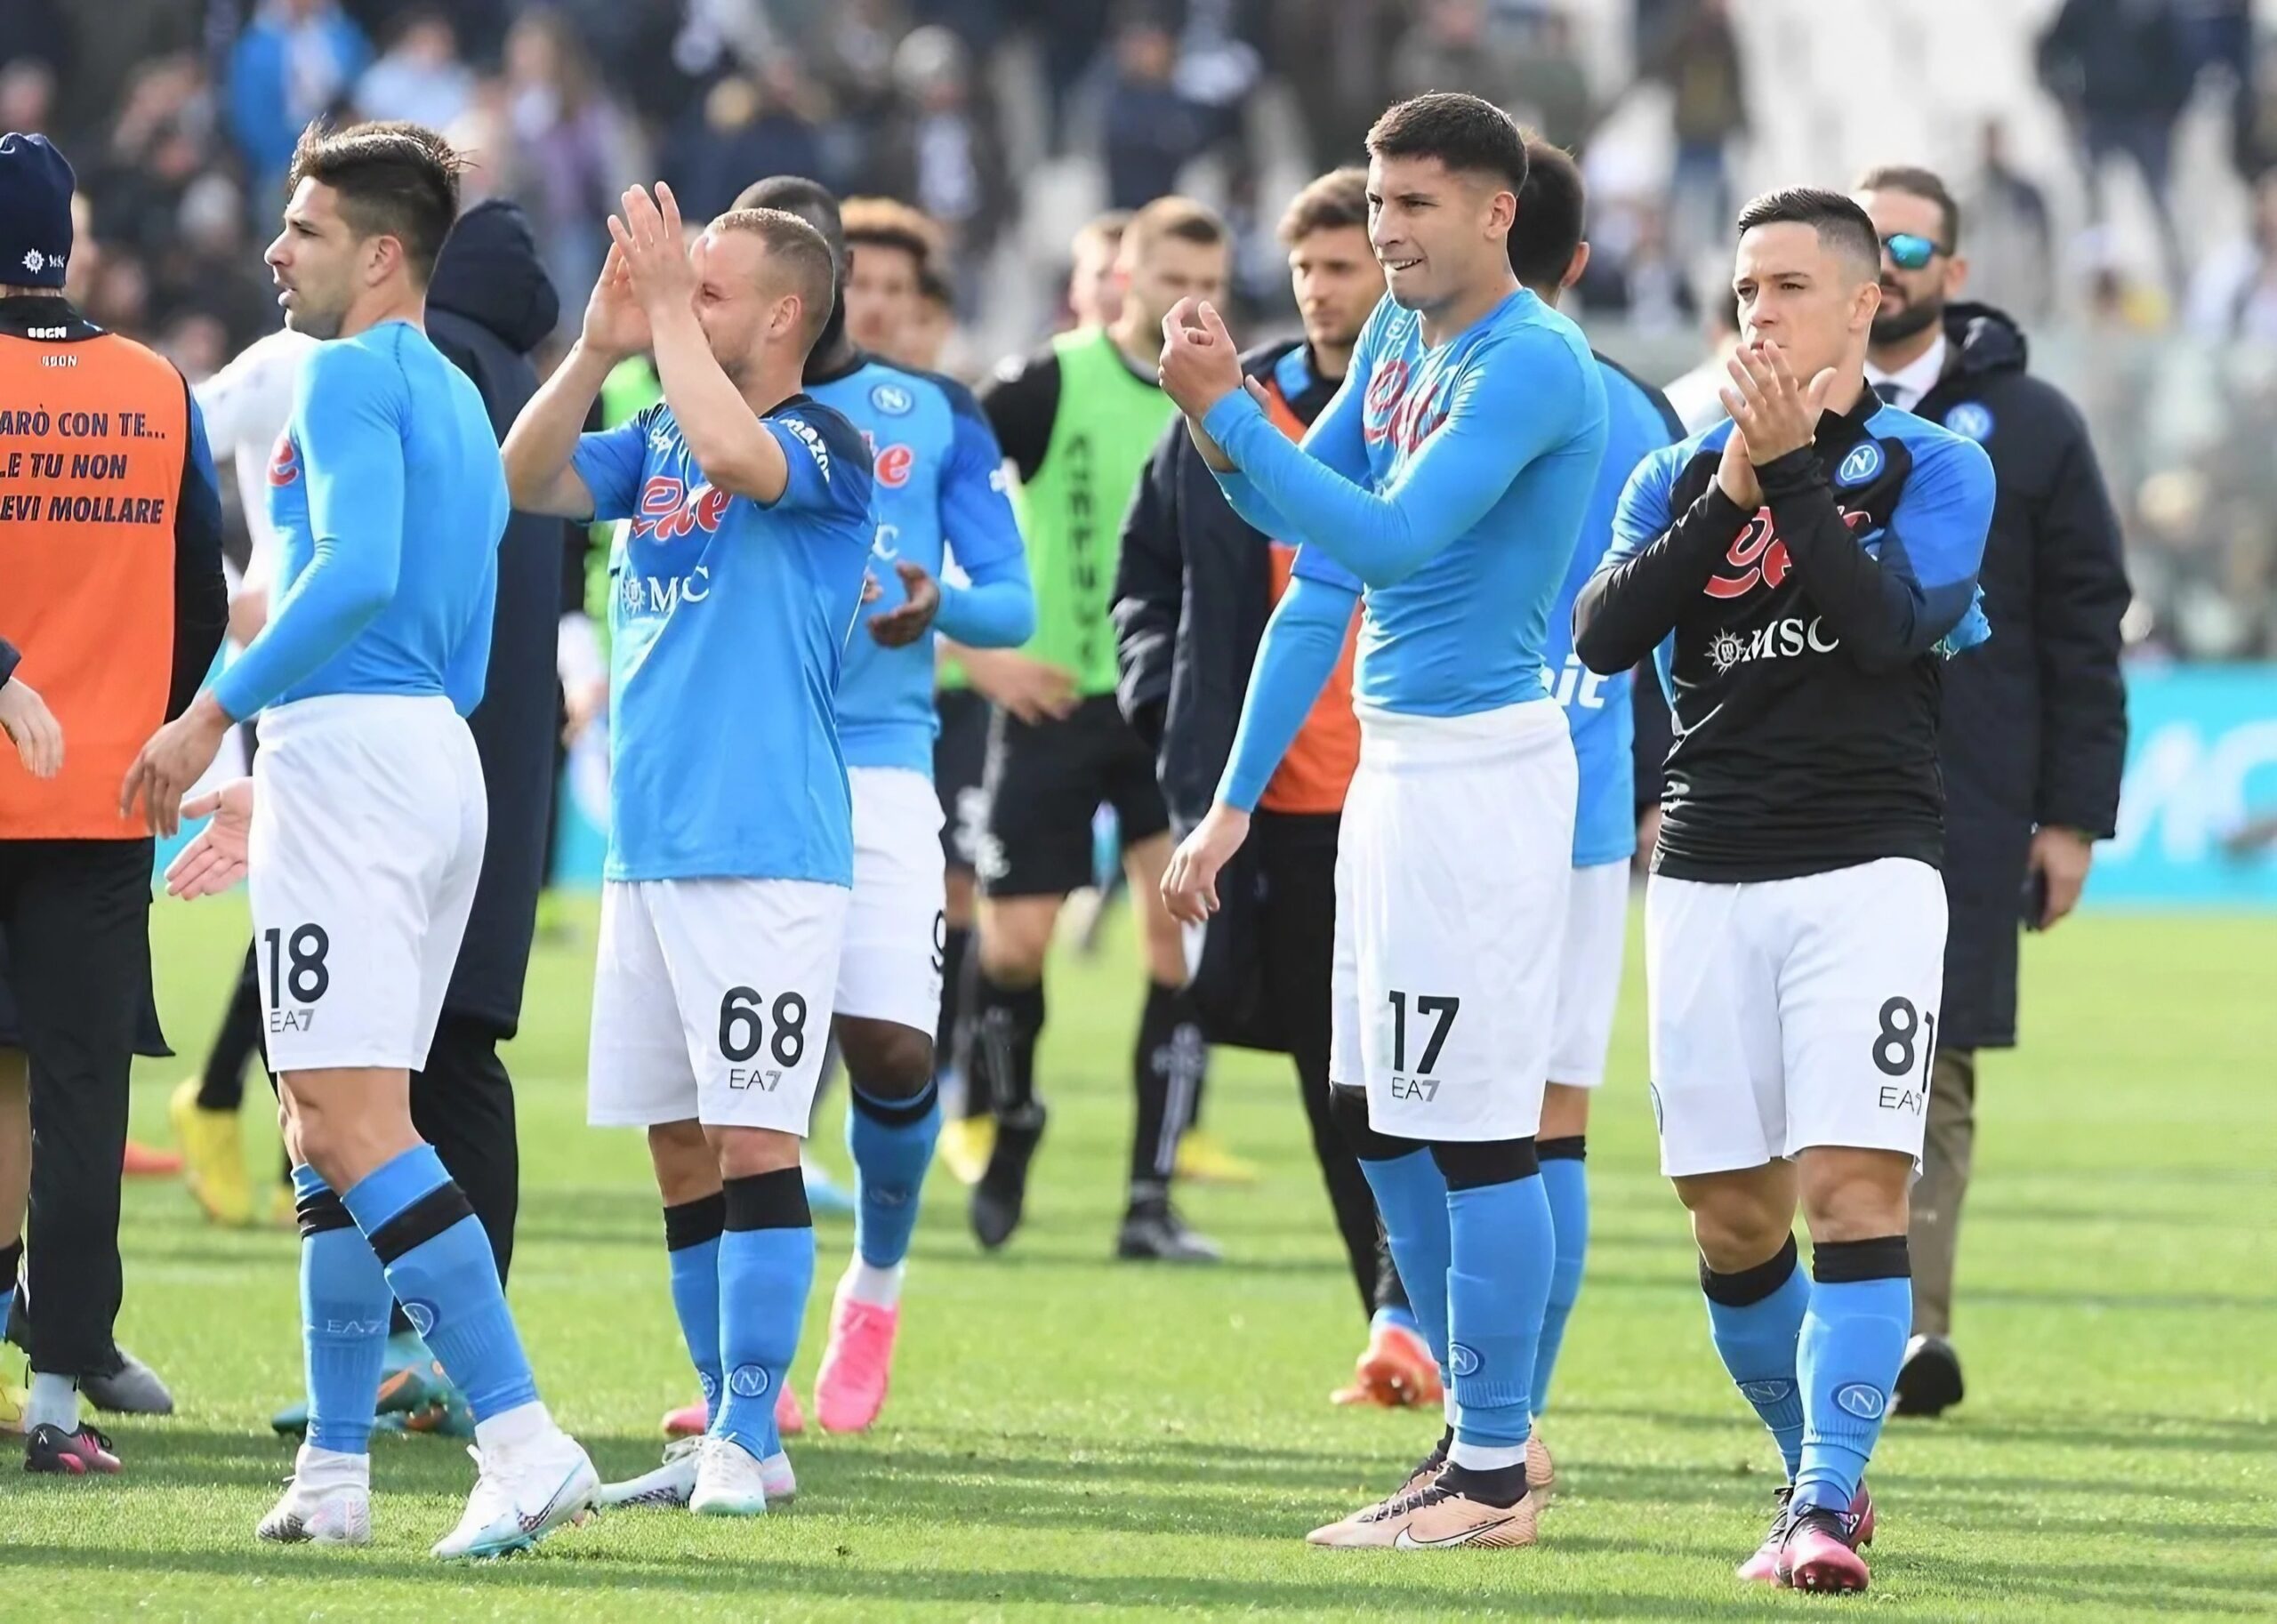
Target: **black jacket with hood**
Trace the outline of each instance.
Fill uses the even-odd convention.
[[[2026,340],[2007,315],[1982,304],[1956,303],[1946,310],[1947,359],[1938,382],[1914,408],[1917,414],[1981,441],[1995,466],[1998,501],[1979,575],[1991,638],[1943,667],[1941,753],[1947,807],[1944,872],[1951,912],[1939,1043],[1948,1048],[2007,1048],[2016,1042],[2018,936],[2030,840],[2037,824],[2068,826],[2103,840],[2114,832],[2128,722],[2120,663],[2121,617],[2130,600],[2119,528],[2084,421],[2061,391],[2026,373]]]
[[[564,551],[572,536],[560,519],[513,512],[499,549],[496,604],[484,697],[469,720],[483,768],[489,805],[488,840],[471,916],[446,999],[447,1013],[470,1017],[510,1037],[518,1026],[552,816],[559,708],[555,664]],[[559,298],[542,266],[527,217],[511,203],[489,200],[463,213],[446,241],[428,291],[426,330],[438,349],[476,383],[501,440],[538,386],[531,354],[557,325]]]

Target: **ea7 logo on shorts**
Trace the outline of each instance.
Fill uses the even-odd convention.
[[[1452,1343],[1449,1347],[1448,1365],[1451,1374],[1466,1377],[1476,1375],[1482,1366],[1482,1360],[1475,1349],[1460,1343]]]
[[[1833,1396],[1838,1406],[1848,1413],[1866,1420],[1878,1419],[1884,1414],[1887,1398],[1881,1390],[1868,1384],[1854,1383],[1839,1387]]]
[[[700,530],[715,535],[732,497],[730,494],[703,481],[691,488],[674,477],[656,474],[645,482],[632,531],[634,535],[668,543]]]

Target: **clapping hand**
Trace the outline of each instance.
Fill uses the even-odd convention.
[[[1824,401],[1837,374],[1833,367],[1823,368],[1804,386],[1794,378],[1778,346],[1742,345],[1726,364],[1735,386],[1719,389],[1719,398],[1744,438],[1750,460],[1757,470],[1812,443]]]
[[[623,250],[613,243],[603,268],[590,297],[579,340],[583,348],[612,364],[650,349],[651,342],[648,317],[634,290],[631,272]]]
[[[1189,298],[1179,300],[1162,323],[1164,342],[1158,368],[1162,386],[1183,413],[1197,424],[1219,400],[1246,385],[1233,341],[1214,305]],[[1262,392],[1253,381],[1246,381],[1250,391],[1262,402]]]
[[[647,189],[635,185],[622,195],[623,214],[610,217],[607,229],[628,271],[632,290],[652,324],[662,316],[692,308],[697,281],[683,237],[681,218],[670,187],[659,181],[653,200]]]

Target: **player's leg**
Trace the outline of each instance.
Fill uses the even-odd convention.
[[[1009,1240],[1022,1218],[1028,1168],[1043,1130],[1047,1112],[1035,1087],[1034,1057],[1045,1018],[1044,968],[1058,913],[1067,894],[1089,881],[1091,867],[1091,818],[1101,795],[1083,741],[1080,711],[1074,717],[1030,725],[1001,712],[994,720],[986,769],[987,827],[979,852],[978,959],[970,1069],[983,1079],[999,1124],[989,1162],[971,1197],[970,1217],[976,1237],[991,1250]]]
[[[983,786],[989,734],[988,702],[969,689],[942,690],[935,698],[940,727],[934,747],[934,787],[942,818],[941,844],[945,866],[941,1003],[936,1024],[935,1052],[945,1119],[940,1142],[942,1157],[960,1181],[969,1186],[979,1178],[993,1145],[994,1123],[985,1074],[975,1074],[970,1065],[970,1013],[976,995],[977,961],[972,951],[978,902],[977,862],[986,826],[986,802]]]
[[[857,1179],[856,1252],[833,1296],[829,1339],[815,1387],[819,1419],[831,1432],[859,1431],[873,1423],[886,1395],[899,1323],[902,1280],[927,1170],[942,1124],[929,1018],[939,1007],[945,967],[945,930],[936,800],[922,775],[896,768],[857,768],[850,775],[854,804],[855,880],[838,969],[834,1026],[849,1078],[848,1138]]]
[[[119,1463],[101,1435],[81,1419],[79,1382],[109,1366],[123,1280],[117,1244],[121,1158],[126,1136],[127,1086],[141,1009],[148,986],[149,840],[20,842],[9,856],[20,864],[7,927],[28,1071],[32,1156],[28,1182],[28,1231],[35,1238],[23,1273],[31,1314],[28,1339],[30,1372],[25,1417],[27,1470],[73,1475],[117,1471]]]
[[[30,1143],[28,1057],[20,1047],[0,1047],[0,1314],[12,1310],[23,1256],[23,1226],[28,1192]],[[26,1395],[23,1390],[0,1377],[0,1431],[21,1431]]]
[[[1915,860],[1890,858],[1775,885],[1784,954],[1778,993],[1786,1075],[1786,1153],[1799,1162],[1802,1206],[1814,1242],[1813,1285],[1800,1338],[1798,1376],[1805,1413],[1804,1445],[1795,1483],[1796,1524],[1778,1560],[1781,1579],[1803,1588],[1861,1589],[1868,1583],[1865,1564],[1852,1548],[1864,1537],[1863,1478],[1895,1387],[1912,1318],[1907,1192],[1918,1167],[1932,1076],[1946,925],[1946,895],[1936,870]]]
[[[184,1182],[210,1222],[241,1226],[254,1221],[254,1197],[244,1157],[240,1117],[246,1070],[259,1053],[261,1017],[253,945],[249,943],[240,973],[227,996],[221,1020],[200,1073],[178,1085],[169,1101],[169,1121],[184,1159]]]
[[[1124,859],[1149,982],[1131,1057],[1136,1104],[1126,1210],[1117,1241],[1117,1255],[1125,1259],[1214,1263],[1222,1254],[1214,1242],[1186,1226],[1170,1201],[1179,1140],[1195,1118],[1209,1056],[1190,995],[1181,928],[1169,915],[1159,889],[1172,848],[1166,829],[1159,825],[1125,847]],[[1160,808],[1160,797],[1148,784],[1153,808]],[[1127,832],[1130,816],[1117,808]]]
[[[1897,1383],[1895,1410],[1901,1415],[1935,1416],[1960,1402],[1965,1391],[1959,1361],[1951,1341],[1952,1290],[1961,1214],[1972,1164],[1977,1057],[1974,1050],[1941,1047],[1935,1052],[1920,1178],[1911,1194],[1909,1245],[1914,1283],[1913,1331]]]
[[[1536,1418],[1544,1413],[1566,1329],[1581,1286],[1591,1215],[1586,1170],[1586,1138],[1591,1095],[1602,1081],[1618,994],[1627,924],[1629,865],[1624,860],[1573,870],[1559,970],[1557,1022],[1538,1143],[1542,1180],[1550,1208],[1555,1249],[1549,1293],[1536,1355],[1532,1400]],[[1547,1485],[1554,1475],[1537,1428],[1533,1438],[1533,1482]]]
[[[667,967],[704,1134],[714,1159],[724,1203],[718,1255],[720,1404],[698,1459],[690,1508],[701,1514],[742,1515],[765,1511],[770,1468],[783,1466],[775,1409],[797,1347],[815,1265],[814,1233],[799,1157],[820,1077],[849,901],[847,888],[794,881],[717,879],[658,881],[642,887]]]

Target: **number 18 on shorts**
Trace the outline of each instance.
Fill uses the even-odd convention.
[[[760,1128],[805,1136],[827,1041],[849,891],[844,888],[802,881],[735,879],[607,881],[604,888],[590,1049],[589,1121],[595,1126],[647,1126],[693,1120],[709,1126]]]

